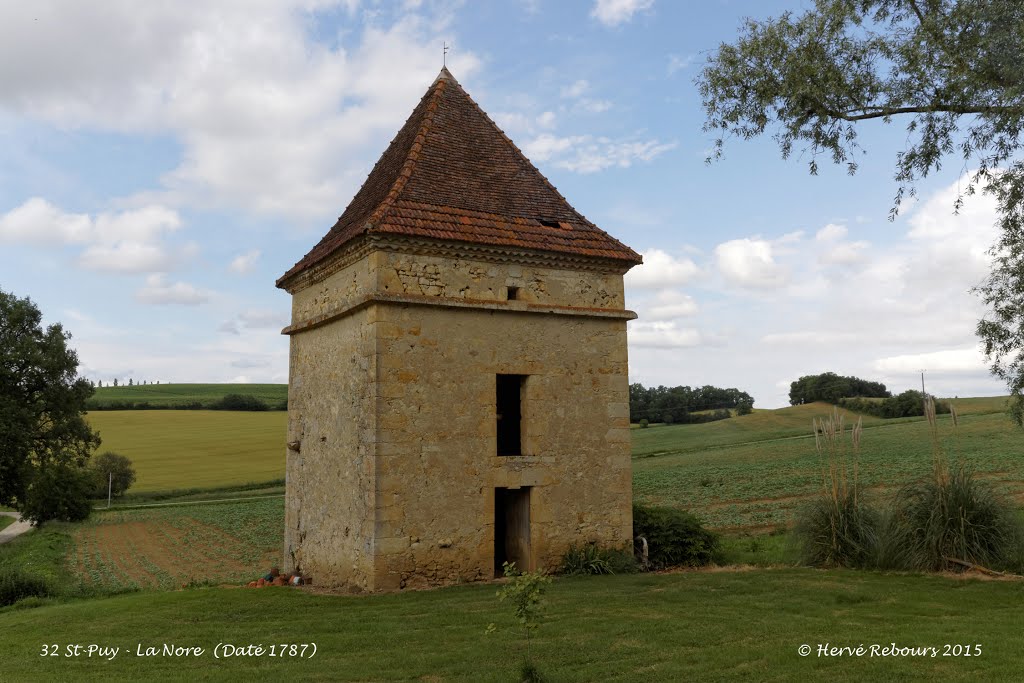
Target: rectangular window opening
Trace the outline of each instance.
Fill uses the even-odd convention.
[[[518,298],[518,294],[519,288],[511,286],[507,288],[507,300],[512,301],[510,300],[515,300]]]
[[[522,398],[526,375],[502,375],[498,374],[496,380],[497,456],[509,456],[522,455]]]
[[[530,486],[517,489],[495,488],[494,560],[494,570],[496,578],[503,575],[503,563],[514,562],[520,571],[531,571],[530,514]]]

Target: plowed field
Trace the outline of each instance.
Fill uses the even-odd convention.
[[[108,589],[128,587],[151,588],[174,588],[192,582],[234,583],[251,580],[280,562],[283,531],[283,499],[279,499],[142,509],[98,513],[74,531],[74,547],[68,558],[69,564],[84,584]]]

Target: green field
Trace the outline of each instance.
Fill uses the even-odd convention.
[[[1024,582],[877,573],[781,568],[793,560],[787,527],[797,506],[819,489],[820,469],[809,420],[826,415],[830,407],[812,404],[698,425],[658,426],[634,430],[634,497],[696,511],[712,526],[727,531],[723,544],[727,562],[774,567],[556,580],[549,590],[547,619],[533,645],[534,659],[551,680],[791,680],[804,677],[840,680],[1014,680],[1020,671],[1018,637]],[[97,511],[85,524],[50,524],[0,547],[0,572],[16,568],[61,588],[58,596],[0,609],[5,680],[248,680],[252,679],[482,681],[515,680],[513,668],[525,643],[514,633],[510,607],[495,600],[493,585],[348,598],[295,589],[179,588],[207,584],[240,585],[281,560],[284,500],[276,498]],[[110,411],[88,415],[104,436],[104,446],[135,459],[142,496],[161,497],[169,489],[208,488],[180,498],[279,493],[279,482],[231,492],[212,488],[281,479],[286,414],[210,411]],[[1002,399],[962,399],[960,428],[953,430],[949,417],[939,418],[944,448],[1020,499],[1024,497],[1024,463],[1020,462],[1020,432],[1002,411]],[[926,423],[920,419],[889,421],[865,420],[859,471],[875,495],[882,496],[929,467],[932,450]],[[799,645],[888,645],[939,647],[936,658],[800,657]],[[317,643],[315,659],[247,658],[215,660],[209,652],[218,643]],[[93,643],[123,648],[117,659],[38,657],[43,644]],[[139,645],[160,647],[164,643],[207,648],[201,658],[140,658],[126,653]],[[981,657],[941,657],[946,644],[981,644]],[[491,621],[501,626],[505,634],[483,635]]]
[[[812,419],[826,417],[833,411],[833,406],[822,402],[771,410],[755,410],[752,414],[704,424],[658,425],[644,429],[634,428],[631,432],[634,457],[701,451],[717,447],[792,437],[806,437],[810,435]],[[1006,413],[1006,397],[952,399],[960,414],[967,415]],[[843,409],[839,410],[849,424],[861,416],[866,427],[890,427],[897,424],[923,421],[921,417],[911,418],[887,419],[859,415]]]
[[[275,408],[287,400],[288,384],[147,384],[130,386],[106,386],[96,388],[95,395],[88,401],[88,407],[92,409],[118,402],[140,403],[145,402],[155,407],[171,407],[182,406],[198,402],[205,406],[209,406],[229,394],[253,396],[262,400],[271,408]]]
[[[871,681],[910,680],[999,681],[1020,680],[1019,606],[1024,596],[1024,584],[928,576],[889,575],[869,572],[780,569],[557,579],[548,590],[546,619],[532,640],[533,658],[549,680],[562,682],[723,680],[784,681],[800,680]],[[526,646],[506,604],[496,601],[494,586],[467,586],[441,590],[361,597],[324,595],[289,588],[247,589],[205,589],[139,594],[0,612],[5,681],[83,680],[516,681],[514,668]],[[316,643],[314,658],[246,657],[214,660],[211,651],[220,641],[233,644]],[[818,657],[818,644],[853,647],[892,644],[938,647],[938,657]],[[122,648],[115,659],[40,657],[43,645],[57,645],[62,654],[71,643]],[[200,657],[136,657],[136,648],[167,644],[207,649]],[[946,644],[980,644],[982,656],[943,657]],[[815,648],[809,657],[797,655],[802,643]],[[495,635],[483,633],[490,622],[501,628]]]
[[[174,411],[136,411],[98,411],[87,414],[89,423],[100,432],[102,442],[99,451],[115,451],[131,459],[137,471],[137,481],[130,492],[140,492],[173,489],[208,488],[283,479],[287,417],[285,412]]]
[[[796,508],[820,490],[822,470],[810,430],[810,417],[827,415],[828,407],[820,404],[763,412],[715,423],[634,430],[634,494],[638,499],[693,510],[714,528],[762,532],[790,524]],[[989,412],[998,401],[966,401],[959,428],[954,430],[948,415],[938,418],[943,445],[949,454],[962,459],[1019,499],[1024,493],[1024,461],[1020,457],[1020,431],[1004,412]],[[860,479],[880,497],[931,468],[932,448],[928,425],[920,418],[897,420],[865,420],[859,465]],[[761,422],[762,430],[747,430],[742,421]],[[793,423],[804,423],[802,430]]]
[[[694,510],[713,527],[765,531],[788,523],[795,508],[816,491],[821,473],[811,434],[811,418],[827,416],[832,408],[825,404],[813,404],[751,414],[705,424],[648,427],[632,430],[634,461],[634,490],[638,499]],[[104,438],[100,450],[113,450],[130,457],[135,464],[139,478],[130,493],[142,494],[171,489],[201,489],[280,480],[284,475],[285,412],[174,411],[96,411],[88,417]],[[1018,457],[1020,433],[1005,414],[1005,398],[959,399],[955,402],[963,419],[955,437],[948,416],[939,417],[948,448],[1017,495],[1024,494],[1024,462]],[[883,494],[886,486],[898,485],[928,467],[932,453],[924,418],[890,420],[866,417],[861,458],[862,479]],[[846,412],[848,422],[857,417]]]

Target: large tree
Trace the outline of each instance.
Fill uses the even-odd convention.
[[[84,406],[93,389],[86,379],[78,377],[78,357],[66,344],[70,336],[59,324],[52,324],[43,329],[41,312],[31,300],[0,291],[0,504],[24,509],[33,485],[53,480],[58,471],[79,472],[101,440],[84,419]]]
[[[976,328],[995,374],[1006,381],[1015,399],[1014,418],[1024,422],[1024,353],[1018,353],[1024,346],[1024,162],[1021,158],[1024,124],[1024,3],[1019,0],[815,0],[813,9],[761,22],[747,20],[736,43],[722,45],[711,55],[697,80],[706,114],[705,129],[718,135],[711,159],[720,158],[726,137],[753,138],[770,131],[786,158],[795,150],[808,153],[810,173],[816,173],[821,155],[855,174],[859,152],[858,123],[874,119],[906,121],[907,146],[896,154],[894,218],[904,197],[914,196],[916,182],[939,170],[948,157],[973,170],[962,194],[969,195],[979,190],[993,195],[998,204],[1000,236],[992,249],[993,265],[989,278],[976,290],[990,310]]]

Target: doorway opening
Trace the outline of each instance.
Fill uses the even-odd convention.
[[[503,565],[506,562],[515,563],[519,571],[530,571],[530,486],[517,489],[495,488],[494,576],[499,577],[504,575]]]

